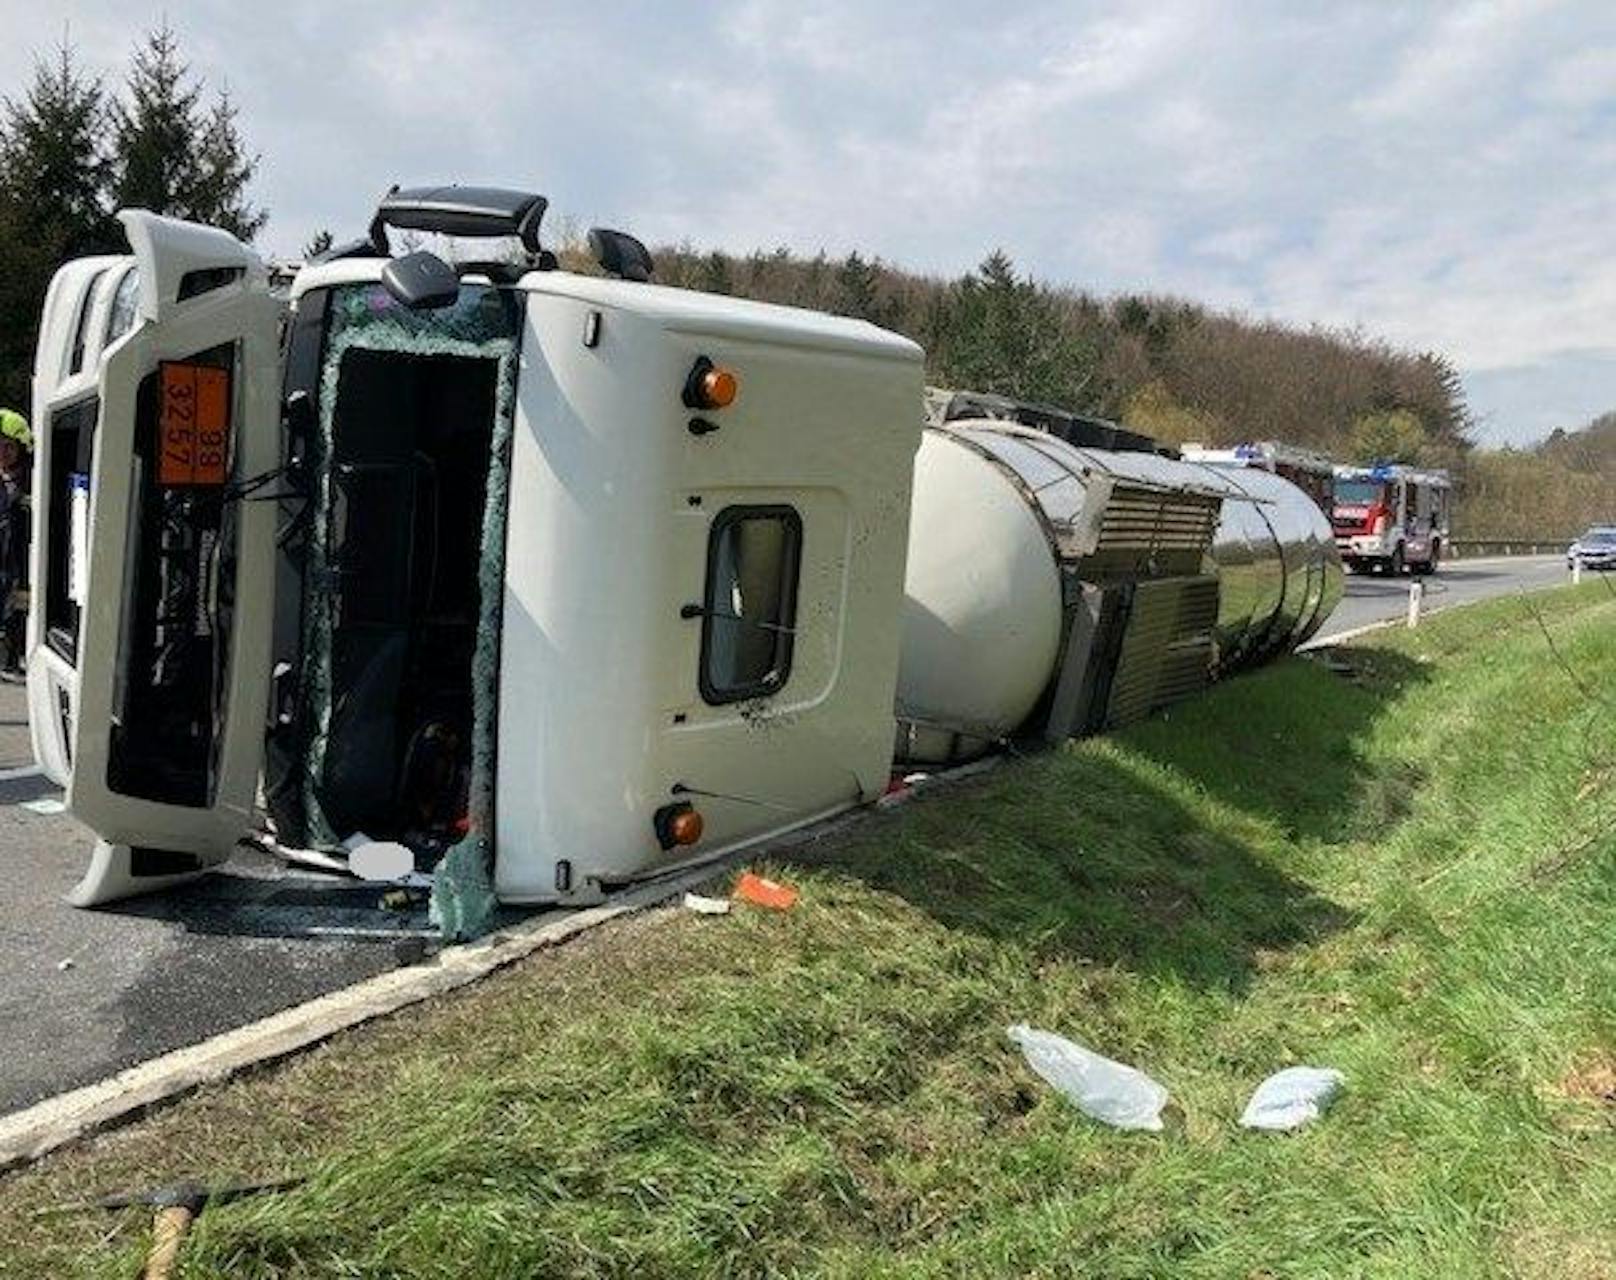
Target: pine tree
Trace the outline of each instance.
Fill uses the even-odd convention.
[[[995,250],[976,270],[953,285],[941,324],[938,365],[945,379],[956,388],[999,393],[1076,410],[1089,409],[1098,357],[1093,345],[1070,328],[1055,296],[1031,280],[1018,278],[1012,260],[1001,250]]]
[[[114,106],[114,171],[112,189],[118,207],[137,207],[222,227],[243,239],[251,239],[266,223],[268,215],[248,202],[245,191],[257,167],[257,157],[248,152],[238,132],[236,108],[226,92],[219,95],[211,109],[203,109],[203,83],[194,80],[180,55],[177,34],[166,25],[149,34],[144,45],[134,50],[127,82],[127,100]]]
[[[110,168],[103,143],[107,115],[106,96],[99,80],[79,70],[72,48],[64,43],[53,60],[35,62],[33,82],[20,100],[5,99],[0,106],[0,404],[27,412],[29,377],[43,296],[55,267],[65,258],[115,249],[122,240],[109,214],[104,192]]]
[[[188,84],[188,68],[180,59],[176,34],[165,26],[149,34],[145,46],[134,50],[127,82],[128,101],[116,105],[113,112],[116,167],[113,189],[116,205],[184,216],[198,183],[193,151],[202,88]]]
[[[302,253],[305,260],[311,260],[328,251],[333,246],[333,234],[328,228],[322,228],[316,232],[303,247]]]
[[[36,61],[32,86],[21,101],[5,98],[0,126],[0,203],[10,205],[15,223],[26,234],[46,240],[45,247],[55,256],[70,256],[104,250],[118,240],[104,197],[111,166],[103,142],[107,119],[106,95],[100,81],[78,69],[72,48],[64,43],[53,62]]]
[[[258,157],[247,152],[237,127],[237,109],[226,89],[221,91],[196,144],[197,186],[192,200],[193,217],[225,229],[244,241],[251,241],[268,221],[267,212],[250,204],[244,193],[257,169]]]
[[[720,294],[732,294],[734,289],[729,257],[725,253],[714,250],[704,261],[698,287],[704,291]]]
[[[0,201],[0,406],[29,414],[30,373],[34,345],[37,339],[40,305],[55,260],[41,251],[23,226],[14,201]]]
[[[855,251],[849,254],[836,273],[837,295],[835,309],[842,314],[879,323],[877,288],[879,277],[879,264],[866,261]]]

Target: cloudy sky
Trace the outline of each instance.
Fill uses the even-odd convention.
[[[1526,441],[1616,407],[1616,5],[1607,0],[1478,0],[1462,3],[1321,0],[933,3],[910,0],[721,0],[689,4],[467,0],[450,4],[98,0],[0,0],[0,92],[23,89],[33,54],[69,35],[90,67],[115,75],[141,31],[167,14],[200,76],[231,89],[262,165],[256,193],[273,215],[263,243],[289,255],[318,227],[356,235],[385,186],[449,180],[539,188],[565,216],[704,247],[862,250],[914,268],[957,274],[999,245],[1036,276],[1101,291],[1164,291],[1295,322],[1358,327],[1403,345],[1444,351],[1463,370],[1485,442]]]

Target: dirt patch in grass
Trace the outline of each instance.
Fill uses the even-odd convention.
[[[1582,1061],[1560,1081],[1559,1090],[1566,1097],[1599,1103],[1616,1108],[1616,1054],[1608,1051]]]
[[[1532,1228],[1505,1240],[1504,1250],[1508,1263],[1508,1274],[1516,1280],[1613,1280],[1616,1276],[1616,1247],[1609,1240],[1547,1228]]]

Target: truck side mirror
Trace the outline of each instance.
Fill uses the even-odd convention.
[[[641,241],[624,232],[599,227],[590,229],[587,239],[590,249],[597,262],[609,275],[633,282],[648,282],[654,269],[653,259]]]

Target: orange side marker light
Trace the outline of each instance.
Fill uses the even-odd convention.
[[[705,355],[696,360],[688,375],[683,394],[683,400],[687,408],[706,410],[725,409],[735,402],[739,391],[739,379],[733,370],[716,364]]]
[[[738,395],[738,379],[732,371],[721,367],[714,367],[706,372],[701,379],[701,395],[707,408],[725,408],[732,404]]]
[[[679,802],[665,806],[654,815],[653,828],[657,839],[664,852],[693,845],[701,839],[704,829],[704,818],[689,802]]]

